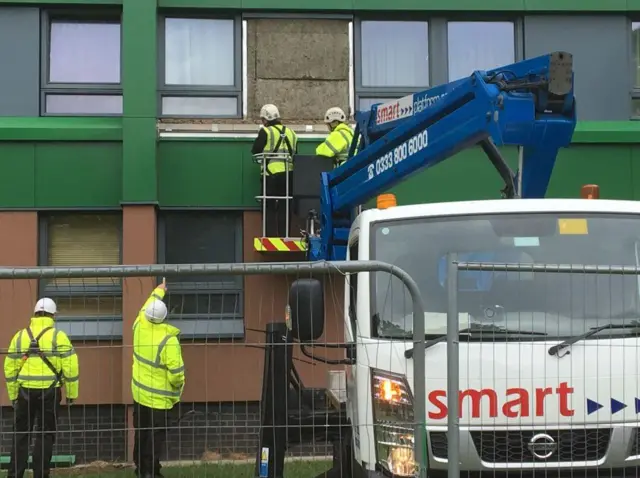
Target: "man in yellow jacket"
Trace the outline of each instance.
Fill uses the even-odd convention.
[[[42,298],[36,302],[33,316],[28,327],[17,332],[12,339],[4,363],[4,373],[9,397],[15,409],[14,438],[7,478],[22,478],[27,468],[29,453],[29,436],[37,417],[42,431],[36,435],[33,454],[33,470],[34,478],[49,477],[50,465],[56,433],[58,408],[61,402],[61,388],[64,383],[67,404],[71,404],[77,399],[79,391],[79,369],[77,355],[66,333],[55,328],[54,318],[57,311],[56,303],[51,298]]]
[[[259,131],[251,150],[252,155],[264,154],[262,168],[261,184],[264,184],[263,190],[264,196],[275,197],[285,197],[292,194],[292,184],[293,159],[297,151],[297,144],[298,138],[296,132],[282,124],[281,118],[278,108],[272,104],[266,104],[261,108],[260,115],[263,127]],[[291,233],[287,229],[287,210],[285,200],[275,199],[267,199],[265,206],[265,234],[269,237],[286,237]]]
[[[166,437],[168,417],[168,413],[180,400],[185,383],[185,369],[178,337],[179,329],[165,322],[167,315],[167,308],[163,300],[167,289],[165,279],[162,284],[156,287],[141,309],[133,325],[133,365],[131,386],[134,404],[133,414],[135,431],[134,448],[134,459],[137,475],[142,478],[160,478],[160,455],[163,449]]]
[[[332,107],[327,110],[325,114],[324,121],[327,125],[330,131],[325,141],[316,148],[316,155],[328,157],[333,159],[334,168],[340,166],[347,160],[349,149],[353,140],[354,133],[350,126],[346,123],[347,118],[343,110],[338,107]]]

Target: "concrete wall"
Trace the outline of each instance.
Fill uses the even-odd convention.
[[[250,119],[257,119],[262,105],[266,103],[276,103],[284,120],[320,120],[329,106],[340,106],[348,112],[349,59],[348,20],[299,19],[248,19],[248,114]]]
[[[529,58],[557,50],[566,50],[574,55],[575,82],[578,114],[578,119],[584,121],[604,121],[629,120],[631,113],[631,102],[630,97],[632,56],[630,50],[631,36],[628,16],[620,15],[611,15],[583,16],[538,15],[524,17],[524,43],[525,57]]]

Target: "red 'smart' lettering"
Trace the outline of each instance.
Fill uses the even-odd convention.
[[[377,112],[377,116],[376,120],[378,124],[387,122],[395,120],[399,115],[399,108],[400,106],[398,102],[384,107],[378,107]]]
[[[497,417],[500,409],[502,417],[513,418],[545,415],[545,404],[547,400],[558,399],[558,408],[560,415],[567,417],[574,415],[575,411],[569,407],[569,395],[574,392],[574,388],[569,386],[567,382],[562,382],[554,389],[550,387],[528,390],[524,388],[507,388],[506,393],[506,399],[500,408],[498,395],[495,390],[487,388],[478,390],[474,389],[460,390],[459,395],[459,417],[465,415],[470,412],[471,418],[480,418],[483,404],[488,412],[488,417]],[[429,419],[444,419],[448,413],[446,402],[447,394],[445,390],[433,390],[428,395],[428,403],[437,409],[428,412]]]

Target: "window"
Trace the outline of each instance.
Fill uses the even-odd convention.
[[[403,96],[428,87],[430,83],[429,56],[429,24],[425,21],[380,21],[366,20],[359,23],[359,35],[358,42],[360,54],[360,64],[357,73],[358,105],[359,109],[368,109],[372,104]]]
[[[41,106],[43,114],[58,115],[122,115],[121,60],[121,29],[119,17],[103,18],[98,19],[70,17],[45,14],[43,24],[47,28],[43,35],[45,39],[42,57],[43,63],[42,99]]]
[[[161,55],[160,110],[161,116],[224,117],[238,117],[241,113],[241,23],[239,19],[229,18],[188,18],[164,17],[161,22],[160,51]]]
[[[185,338],[200,339],[225,339],[240,338],[244,336],[243,310],[243,277],[235,275],[228,276],[212,275],[195,275],[172,278],[168,285],[169,292],[166,299],[169,312],[168,319],[181,329],[181,336]],[[242,235],[241,213],[202,211],[176,212],[163,212],[159,217],[158,252],[158,262],[168,264],[203,264],[234,263],[242,261],[241,239]]]
[[[463,21],[448,22],[447,31],[448,70],[449,82],[469,76],[475,70],[488,70],[515,62],[516,55],[515,34],[514,22],[479,21],[479,22]]]
[[[632,22],[632,48],[634,65],[633,63],[632,104],[632,116],[635,120],[640,118],[640,22]]]
[[[486,70],[512,63],[522,57],[522,27],[517,19],[488,17],[478,21],[467,21],[463,18],[449,18],[434,16],[423,18],[414,16],[397,19],[363,19],[355,22],[355,82],[356,104],[359,111],[368,111],[374,103],[382,103],[428,89],[431,86],[441,85],[470,75],[474,70]]]
[[[40,264],[57,267],[80,266],[105,266],[121,264],[122,215],[118,213],[56,213],[40,217]],[[101,277],[70,278],[58,277],[41,281],[39,295],[51,297],[56,301],[58,308],[57,324],[71,336],[89,339],[121,338],[122,334],[122,283],[119,278]]]

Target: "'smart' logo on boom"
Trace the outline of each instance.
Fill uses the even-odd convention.
[[[376,122],[378,125],[383,124],[403,118],[412,116],[413,112],[413,95],[410,95],[396,100],[382,104],[377,107],[376,118]]]
[[[379,105],[376,114],[376,124],[379,125],[405,118],[421,112],[432,105],[437,101],[445,96],[446,93],[433,96],[429,96],[426,94],[409,95],[399,99]]]

